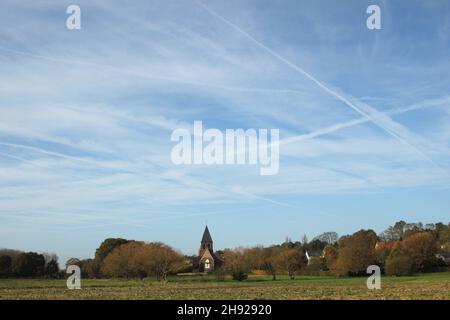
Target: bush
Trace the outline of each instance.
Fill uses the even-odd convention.
[[[386,273],[387,275],[404,276],[411,275],[413,272],[413,263],[412,259],[405,254],[403,253],[395,253],[394,251],[394,253],[390,255],[386,261]]]
[[[232,274],[232,278],[233,280],[242,281],[247,279],[248,277],[247,273],[240,271],[236,271],[238,272],[233,272]]]
[[[322,271],[326,269],[325,259],[318,257],[313,257],[312,259],[311,257],[310,263],[307,265],[303,274],[308,275],[319,275]]]
[[[224,264],[223,268],[224,272],[232,275],[233,280],[241,281],[247,279],[247,274],[251,269],[249,260],[245,253],[249,250],[241,248],[237,248],[232,250],[228,249],[224,250],[223,255],[224,260]]]
[[[224,281],[225,279],[226,274],[224,268],[222,267],[218,267],[220,268],[215,269],[214,273],[217,281]]]
[[[12,259],[11,257],[6,255],[2,255],[1,257],[0,255],[0,278],[5,278],[11,276],[12,272]]]

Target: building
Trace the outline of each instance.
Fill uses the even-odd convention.
[[[315,261],[319,261],[324,258],[324,250],[316,249],[310,249],[308,252],[308,250],[304,253],[306,253],[307,263],[309,265],[313,263]]]
[[[209,231],[208,227],[206,226],[202,237],[199,251],[199,255],[194,264],[194,270],[201,272],[209,273],[213,271],[222,265],[222,259],[214,252],[213,245],[213,241]]]

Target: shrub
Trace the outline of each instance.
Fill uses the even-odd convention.
[[[6,255],[2,255],[1,257],[0,255],[0,278],[5,278],[11,276],[12,272],[12,259],[11,257]]]
[[[248,277],[247,273],[246,273],[242,271],[237,271],[232,273],[232,278],[233,280],[242,281],[247,279]]]
[[[386,261],[386,275],[405,276],[413,274],[413,262],[411,258],[402,251],[393,251]]]

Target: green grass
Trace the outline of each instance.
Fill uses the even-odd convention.
[[[248,280],[241,282],[237,282],[227,278],[223,281],[216,281],[215,276],[182,276],[170,277],[168,283],[162,283],[149,279],[140,280],[108,279],[90,279],[82,280],[82,290],[67,290],[65,280],[27,279],[0,279],[0,299],[443,299],[450,300],[450,273],[435,273],[405,277],[382,277],[382,290],[368,290],[366,286],[366,278],[349,278],[302,276],[292,280],[285,276],[278,276],[276,281],[272,281],[270,276],[250,276]]]

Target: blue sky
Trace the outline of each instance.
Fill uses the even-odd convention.
[[[64,262],[68,257],[90,257],[103,238],[114,237],[166,242],[188,254],[196,253],[206,220],[217,247],[279,243],[288,235],[295,240],[332,230],[344,235],[366,227],[380,232],[396,220],[433,222],[450,220],[450,31],[449,1],[267,1],[133,1],[77,1],[82,15],[82,30],[68,31],[65,26],[67,1],[5,1],[0,4],[0,247],[56,252]],[[175,128],[191,128],[195,119],[210,128],[280,128],[280,168],[278,176],[259,176],[259,166],[176,166],[170,161],[171,133]],[[366,9],[371,3],[381,6],[382,30],[368,30]]]

